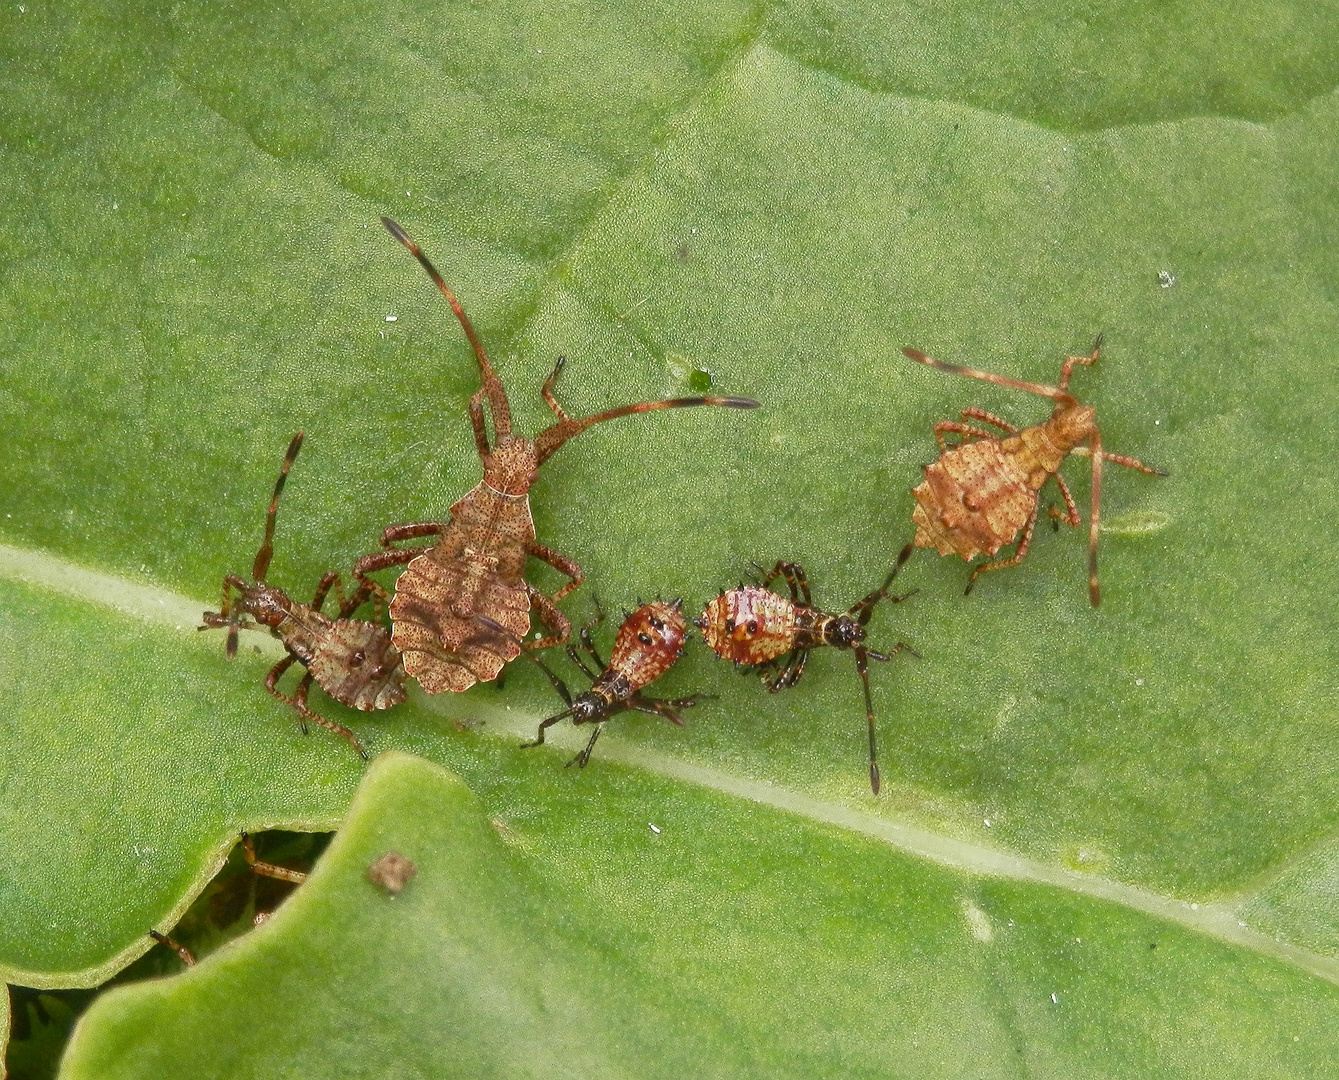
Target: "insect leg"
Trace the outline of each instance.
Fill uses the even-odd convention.
[[[1099,334],[1095,340],[1091,356],[1073,356],[1067,357],[1063,365],[1059,382],[1059,388],[1062,392],[1067,390],[1068,385],[1073,369],[1076,365],[1085,366],[1094,364],[1099,358],[1103,335]]]
[[[574,763],[580,768],[584,768],[589,760],[595,744],[605,724],[601,721],[596,724],[588,742],[582,751],[566,763],[565,767],[571,767]]]
[[[886,653],[878,652],[873,650],[865,649],[868,658],[883,661],[889,661],[895,655],[901,652],[907,652],[918,659],[924,658],[915,648],[904,642],[899,642]]]
[[[584,582],[584,575],[579,565],[569,557],[533,541],[528,544],[526,549],[528,554],[543,561],[571,579],[568,584],[564,585],[551,599],[555,603],[559,602]]]
[[[293,699],[279,691],[277,687],[278,680],[295,661],[297,656],[289,654],[275,665],[266,676],[264,685],[267,691],[277,699],[291,706],[296,707]],[[304,722],[300,720],[299,725],[303,734],[307,734],[307,728]]]
[[[862,646],[854,646],[857,671],[862,681],[867,715],[869,751],[869,777],[873,794],[878,795],[880,787],[880,775],[877,764],[876,734],[872,701],[868,678],[866,649]]]
[[[1148,466],[1134,458],[1123,455],[1116,455],[1103,451],[1101,456],[1107,461],[1134,468],[1149,475],[1168,476],[1167,472]]]
[[[1019,429],[1009,422],[985,410],[975,406],[971,406],[961,411],[961,416],[965,419],[975,419],[998,427],[1008,433],[1013,434],[1017,433]]]
[[[362,556],[357,559],[353,567],[353,573],[359,584],[360,589],[365,588],[373,595],[382,600],[389,602],[391,593],[380,583],[371,579],[367,575],[393,566],[405,564],[422,554],[432,549],[430,545],[413,548],[397,548]]]
[[[537,738],[532,742],[521,744],[521,749],[532,748],[538,746],[544,743],[546,729],[571,714],[571,708],[548,718],[540,723],[537,733]]]
[[[195,967],[196,961],[190,950],[178,943],[172,937],[151,929],[148,933],[153,940],[176,953],[186,967]]]
[[[1067,514],[1063,515],[1053,506],[1048,507],[1048,513],[1056,530],[1062,521],[1075,528],[1081,523],[1081,519],[1076,504],[1066,483],[1058,472],[1052,475],[1058,486],[1064,499],[1067,509]]]
[[[1039,503],[1034,503],[1030,516],[1024,528],[1022,536],[1013,556],[1007,559],[986,563],[975,568],[970,576],[969,581],[964,594],[970,593],[977,578],[982,574],[987,572],[1014,566],[1021,562],[1026,555],[1030,545],[1039,510]]]
[[[565,365],[567,359],[563,356],[559,356],[553,370],[541,387],[541,394],[547,405],[560,421],[568,421],[569,417],[553,394],[553,388]]]
[[[949,452],[950,446],[944,433],[957,433],[967,436],[988,440],[996,438],[993,434],[981,428],[957,421],[946,420],[936,422],[933,426],[933,431],[942,453]],[[961,445],[966,442],[965,438],[955,445]]]
[[[553,633],[545,637],[528,641],[523,644],[524,648],[536,650],[567,643],[571,633],[571,621],[560,611],[549,597],[527,582],[524,585],[539,618]]]
[[[307,879],[308,874],[257,859],[252,839],[248,833],[242,832],[240,836],[243,848],[244,858],[253,873],[296,884],[303,884]]]
[[[329,571],[321,578],[315,591],[310,606],[315,611],[320,612],[327,596],[332,586],[336,587],[341,609],[344,605],[340,575],[335,571]]]
[[[593,682],[599,678],[598,674],[590,669],[577,651],[574,645],[569,644],[566,649],[567,654],[574,664]],[[592,646],[588,646],[599,668],[603,669],[605,665],[600,660]],[[582,633],[583,645],[589,636],[589,632],[583,629]]]
[[[309,671],[298,686],[291,704],[303,716],[322,726],[346,739],[363,760],[367,760],[367,754],[352,732],[343,726],[318,714],[307,705],[307,695],[313,679]],[[306,733],[305,724],[302,730]]]
[[[532,655],[528,657],[541,669],[548,678],[555,690],[569,707],[572,705],[572,697],[568,688],[561,678],[557,675],[537,657]]]

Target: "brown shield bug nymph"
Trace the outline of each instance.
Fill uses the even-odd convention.
[[[912,516],[917,528],[914,545],[937,548],[941,555],[955,553],[969,561],[980,554],[993,556],[1023,531],[1013,556],[976,566],[968,580],[967,593],[982,573],[1018,565],[1028,552],[1039,510],[1039,490],[1053,476],[1068,509],[1064,516],[1050,506],[1051,520],[1078,527],[1082,520],[1067,485],[1057,470],[1066,456],[1073,453],[1092,457],[1089,557],[1089,587],[1092,606],[1098,606],[1097,550],[1103,461],[1110,461],[1153,475],[1167,475],[1132,458],[1103,451],[1093,407],[1080,404],[1067,388],[1075,365],[1091,365],[1098,359],[1102,339],[1099,335],[1090,356],[1070,356],[1064,361],[1057,388],[939,362],[909,347],[902,351],[911,359],[937,369],[1054,399],[1054,412],[1044,423],[1022,430],[977,406],[962,410],[962,421],[939,421],[933,428],[942,456],[925,469],[926,479],[912,491],[918,504]],[[989,424],[1007,433],[1002,437],[969,423],[970,419]],[[950,448],[945,433],[962,435],[962,440]]]
[[[508,400],[477,335],[456,297],[414,241],[393,221],[383,217],[383,224],[417,259],[449,303],[476,354],[482,384],[469,401],[469,413],[484,475],[482,481],[450,508],[450,520],[393,526],[385,530],[380,541],[387,550],[359,558],[353,573],[370,587],[385,592],[365,575],[393,566],[409,564],[398,580],[390,608],[393,641],[403,654],[405,668],[429,694],[465,690],[476,682],[494,680],[505,663],[517,657],[530,627],[531,604],[552,635],[525,643],[534,650],[568,641],[571,625],[555,605],[580,584],[584,576],[575,561],[538,543],[527,496],[541,465],[567,441],[593,425],[635,413],[688,406],[758,407],[754,400],[731,397],[692,397],[627,405],[580,419],[569,418],[551,392],[565,362],[561,357],[540,392],[558,421],[531,440],[512,434]],[[530,556],[542,560],[571,579],[550,598],[524,579],[525,566]],[[435,536],[434,544],[393,549],[399,541]],[[492,416],[494,443],[489,446],[483,407],[486,398]]]
[[[405,700],[403,666],[387,630],[379,624],[348,618],[369,599],[368,589],[360,588],[345,601],[336,571],[324,574],[309,606],[291,600],[284,591],[265,582],[273,551],[272,544],[278,503],[289,471],[301,447],[304,433],[298,432],[291,441],[268,508],[264,540],[252,567],[253,584],[231,573],[224,578],[221,611],[203,613],[203,629],[228,627],[226,651],[229,658],[236,656],[239,629],[267,628],[281,641],[288,653],[266,676],[265,687],[274,697],[292,706],[304,720],[310,720],[346,738],[364,760],[367,754],[349,729],[316,713],[306,702],[313,681],[337,702],[362,710],[387,709]],[[296,661],[307,669],[291,698],[277,689],[278,678]],[[339,617],[333,620],[320,611],[332,585],[340,598]],[[255,621],[242,621],[243,615],[250,615]],[[305,722],[299,722],[304,734],[307,730]]]
[[[863,686],[868,725],[869,775],[872,792],[877,795],[880,787],[873,708],[868,679],[868,659],[885,661],[903,650],[920,657],[912,647],[900,641],[886,654],[865,647],[865,628],[877,603],[884,598],[896,604],[912,594],[889,596],[887,590],[912,551],[910,543],[903,548],[883,584],[844,613],[831,615],[813,607],[804,569],[797,563],[778,562],[759,585],[743,585],[719,594],[696,621],[708,646],[723,658],[740,665],[761,667],[762,680],[772,692],[796,685],[800,678],[810,651],[825,644],[852,651]],[[773,592],[768,586],[780,576],[789,587],[790,597]]]
[[[569,708],[540,722],[536,740],[522,745],[524,749],[542,745],[547,728],[570,715],[574,725],[590,723],[596,725],[585,748],[566,764],[585,767],[605,721],[617,713],[631,709],[663,717],[682,727],[683,720],[676,710],[693,706],[703,695],[696,695],[676,700],[662,700],[641,695],[640,690],[663,675],[682,654],[689,627],[682,613],[682,600],[644,603],[626,617],[618,632],[608,666],[601,661],[588,626],[581,631],[580,640],[601,670],[598,675],[586,665],[572,645],[567,648],[569,657],[593,683],[590,688],[574,699],[565,684],[543,664],[536,660]]]

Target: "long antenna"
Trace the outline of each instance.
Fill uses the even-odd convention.
[[[674,408],[704,406],[751,409],[760,407],[760,403],[752,399],[740,397],[691,397],[639,403],[623,406],[580,419],[567,418],[541,432],[534,441],[538,463],[542,463],[567,441],[593,425],[624,416],[646,412]]]
[[[902,351],[909,358],[932,368],[1051,398],[1058,401],[1072,401],[1073,397],[1067,390],[1023,381],[996,374],[949,364],[936,360],[910,347],[906,347]]]
[[[252,576],[255,582],[264,583],[273,552],[273,538],[278,504],[289,472],[300,450],[305,432],[299,431],[292,439],[279,473],[267,513],[264,541],[254,561]]]
[[[386,229],[418,260],[450,305],[474,350],[479,364],[483,389],[488,397],[492,414],[496,439],[501,439],[510,435],[510,418],[508,401],[501,383],[494,371],[478,336],[461,305],[438,271],[411,237],[394,220],[383,216],[381,220]]]

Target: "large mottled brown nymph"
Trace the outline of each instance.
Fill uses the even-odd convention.
[[[912,517],[917,527],[915,546],[936,548],[941,555],[956,554],[969,561],[981,554],[992,556],[1023,533],[1012,556],[975,566],[967,584],[968,593],[981,573],[1018,565],[1027,554],[1039,512],[1039,490],[1053,477],[1067,506],[1065,515],[1049,507],[1051,520],[1077,526],[1082,522],[1074,500],[1058,469],[1069,453],[1091,456],[1092,468],[1089,556],[1089,587],[1092,606],[1099,605],[1097,554],[1103,461],[1110,461],[1153,475],[1168,475],[1129,457],[1103,451],[1093,407],[1081,404],[1067,389],[1074,366],[1095,364],[1102,344],[1099,336],[1090,355],[1066,358],[1057,388],[939,362],[909,347],[903,350],[909,358],[936,369],[1051,398],[1055,403],[1052,415],[1042,424],[1022,429],[976,406],[962,410],[960,421],[939,421],[933,428],[942,456],[925,469],[925,480],[913,490],[917,505]],[[968,422],[972,419],[1005,431],[1002,437]],[[962,437],[951,447],[945,437],[950,432]]]
[[[565,684],[546,665],[539,664],[569,708],[542,721],[535,740],[522,746],[527,749],[543,743],[546,729],[569,715],[574,725],[590,723],[595,725],[586,747],[567,764],[585,766],[606,720],[617,713],[631,709],[664,717],[680,727],[684,723],[677,710],[692,706],[703,696],[697,695],[675,700],[665,700],[644,696],[640,691],[667,671],[682,654],[689,627],[682,613],[682,600],[656,601],[641,605],[625,619],[618,632],[608,666],[602,662],[592,640],[590,625],[581,631],[580,640],[601,670],[598,675],[588,667],[572,645],[567,648],[569,658],[593,681],[590,688],[574,699]]]
[[[476,355],[482,384],[469,401],[469,413],[484,475],[482,481],[450,508],[450,520],[391,526],[382,533],[383,551],[359,558],[353,573],[370,588],[385,591],[367,575],[389,567],[408,564],[396,584],[390,610],[393,641],[404,655],[404,666],[428,694],[465,690],[476,682],[494,680],[505,663],[519,656],[522,648],[538,649],[567,642],[572,627],[556,605],[584,580],[580,567],[570,558],[538,543],[527,496],[541,465],[568,440],[595,424],[636,413],[691,406],[758,407],[752,399],[729,397],[695,397],[631,404],[580,419],[569,418],[551,391],[565,364],[562,357],[541,388],[541,395],[559,421],[531,440],[512,434],[507,396],[465,311],[433,265],[400,226],[386,217],[382,223],[416,258],[449,303]],[[527,560],[533,556],[571,579],[550,597],[524,579]],[[526,642],[532,606],[551,634]],[[394,543],[435,536],[431,544],[396,549]],[[490,447],[483,414],[486,399],[492,419],[494,440]]]
[[[273,537],[278,503],[290,469],[302,445],[303,433],[298,431],[290,443],[268,508],[264,541],[254,560],[251,583],[232,573],[224,578],[221,611],[203,613],[203,629],[227,627],[227,654],[230,659],[236,655],[239,629],[267,628],[284,646],[288,654],[266,675],[265,688],[275,697],[298,711],[303,733],[308,719],[344,737],[363,758],[367,755],[350,729],[316,713],[306,702],[313,681],[339,703],[364,711],[389,708],[405,700],[403,666],[385,626],[349,617],[370,598],[365,586],[344,600],[338,572],[324,574],[310,604],[295,603],[284,591],[265,582],[273,551]],[[295,661],[307,669],[291,697],[278,689],[278,680]],[[339,616],[333,620],[320,610],[332,586],[340,599]],[[255,622],[243,621],[242,615],[250,615]]]
[[[742,585],[722,593],[711,602],[696,621],[708,646],[718,655],[741,666],[759,666],[763,683],[774,692],[798,683],[811,649],[826,645],[852,650],[863,686],[868,726],[869,776],[872,792],[878,794],[880,786],[873,707],[867,672],[869,659],[886,661],[901,650],[919,656],[910,646],[899,641],[887,654],[870,650],[865,646],[865,630],[876,604],[884,598],[896,604],[911,594],[889,597],[888,590],[901,565],[911,556],[912,545],[905,546],[882,585],[842,614],[830,614],[813,607],[805,572],[798,563],[778,562],[759,585]],[[789,598],[768,588],[779,576],[788,584]]]

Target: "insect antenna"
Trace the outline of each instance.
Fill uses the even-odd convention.
[[[499,440],[511,435],[509,406],[505,392],[489,361],[481,341],[459,302],[438,271],[411,237],[393,220],[384,216],[380,219],[385,227],[420,263],[448,302],[462,327],[476,355],[480,370],[482,386],[488,398],[493,419],[495,438]]]
[[[273,553],[273,538],[278,504],[289,472],[300,450],[304,435],[304,431],[299,431],[292,439],[281,468],[267,512],[264,540],[254,562],[252,575],[255,582],[264,583]]]
[[[914,549],[914,545],[909,543],[900,551],[893,567],[879,588],[861,600],[846,613],[850,616],[856,616],[859,625],[863,627],[870,621],[874,607],[878,601],[888,597],[888,590],[903,564],[909,559]],[[898,597],[898,602],[905,597]]]
[[[901,351],[910,359],[939,370],[977,379],[998,385],[1044,396],[1063,402],[1073,402],[1073,397],[1066,389],[1041,385],[1014,379],[993,373],[967,368],[938,361],[910,347],[906,347]]]
[[[672,408],[703,406],[713,406],[750,409],[758,408],[760,403],[752,399],[740,397],[690,397],[638,403],[619,407],[579,419],[567,418],[541,432],[534,441],[538,463],[542,463],[567,441],[593,425],[624,416]]]
[[[868,677],[867,653],[863,646],[855,646],[854,651],[857,670],[862,682],[867,715],[869,754],[869,775],[871,788],[874,795],[879,795],[881,779],[877,763],[876,735],[872,700]]]

